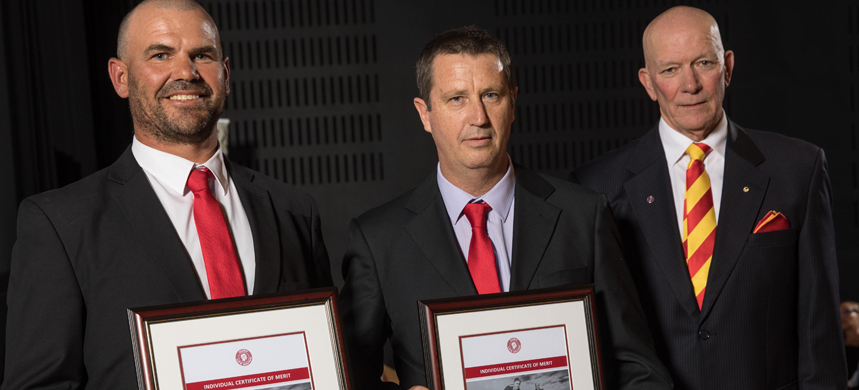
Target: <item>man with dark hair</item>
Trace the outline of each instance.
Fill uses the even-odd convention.
[[[138,389],[126,308],[287,291],[332,285],[327,253],[323,242],[316,203],[309,195],[229,161],[220,149],[215,128],[229,90],[229,61],[223,55],[217,28],[205,10],[191,0],[149,1],[139,4],[124,21],[118,44],[118,57],[109,61],[109,74],[118,95],[129,100],[134,126],[133,143],[113,165],[69,186],[29,198],[20,205],[17,241],[13,250],[9,286],[6,374],[3,389]]]
[[[638,77],[651,99],[658,102],[661,118],[658,125],[641,138],[575,170],[572,179],[605,194],[611,202],[638,290],[659,352],[679,389],[844,389],[846,381],[843,345],[839,328],[838,303],[839,291],[829,183],[823,151],[810,143],[773,133],[744,129],[729,120],[721,105],[734,68],[734,54],[724,50],[716,20],[701,9],[679,6],[665,12],[652,21],[643,34],[645,65]]]
[[[426,384],[417,302],[422,300],[544,288],[573,284],[595,283],[603,362],[610,388],[647,389],[671,388],[670,379],[655,355],[632,282],[622,259],[618,236],[604,197],[582,187],[560,180],[544,177],[512,162],[506,151],[517,92],[509,68],[509,56],[501,43],[484,30],[470,27],[444,32],[426,46],[417,67],[417,79],[424,96],[413,99],[426,131],[433,136],[439,159],[437,170],[414,189],[393,200],[356,218],[350,225],[350,243],[343,262],[342,310],[356,388],[362,390],[393,385],[380,383],[383,344],[390,338],[398,377],[403,388],[420,388]]]

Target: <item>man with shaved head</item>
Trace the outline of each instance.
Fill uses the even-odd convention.
[[[18,238],[13,251],[8,297],[7,359],[4,389],[138,389],[126,309],[303,289],[332,285],[327,253],[323,243],[317,206],[311,196],[229,161],[220,149],[215,128],[229,90],[229,60],[224,56],[217,27],[205,10],[193,1],[148,0],[138,5],[121,23],[117,56],[109,60],[108,71],[118,96],[128,98],[135,130],[131,145],[113,165],[65,188],[30,197],[19,206]]]
[[[809,143],[773,133],[744,129],[728,119],[721,105],[734,68],[734,53],[724,50],[716,21],[705,11],[681,5],[670,9],[652,21],[644,33],[643,43],[646,66],[639,71],[639,79],[651,99],[658,102],[661,118],[657,126],[644,136],[577,169],[570,178],[607,195],[622,236],[628,266],[633,274],[657,349],[679,389],[844,389],[846,372],[838,313],[839,291],[828,174],[823,150]]]

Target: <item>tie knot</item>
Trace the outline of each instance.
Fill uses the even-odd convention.
[[[711,149],[707,144],[701,143],[693,143],[686,149],[686,153],[689,154],[692,160],[703,161],[707,154]]]
[[[482,202],[480,203],[468,203],[465,207],[463,211],[466,217],[469,221],[473,229],[485,229],[485,224],[487,212],[493,209],[486,203]]]
[[[208,182],[208,178],[214,176],[206,167],[201,169],[193,169],[191,172],[187,182],[187,187],[193,192],[198,192],[204,190],[209,190]]]

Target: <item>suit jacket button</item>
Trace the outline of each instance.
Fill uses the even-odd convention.
[[[699,338],[703,340],[708,340],[710,337],[710,333],[708,332],[709,331],[703,330],[698,333]]]

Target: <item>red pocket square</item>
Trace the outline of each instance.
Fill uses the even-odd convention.
[[[753,232],[754,233],[760,233],[776,231],[788,229],[790,228],[790,224],[786,217],[779,212],[773,211],[769,211],[767,215],[760,221],[758,223]]]

